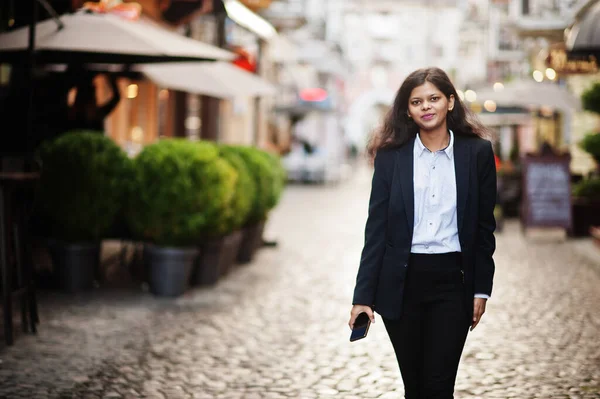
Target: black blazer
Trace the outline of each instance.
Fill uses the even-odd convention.
[[[365,239],[354,291],[353,304],[373,306],[376,312],[386,318],[399,319],[401,312],[404,285],[412,243],[414,220],[413,150],[415,140],[414,137],[398,149],[379,150],[375,158],[368,217],[365,230]],[[496,175],[495,160],[491,143],[481,138],[461,135],[455,132],[454,155],[457,195],[457,216],[458,230],[462,253],[467,311],[472,316],[474,293],[491,294],[495,266],[492,256],[495,250],[495,239],[493,234],[496,226],[494,211],[496,200]]]

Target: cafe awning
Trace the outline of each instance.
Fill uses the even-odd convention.
[[[230,60],[234,58],[234,54],[216,47],[181,35],[143,17],[136,21],[131,21],[115,15],[94,13],[82,11],[72,14],[67,14],[59,17],[64,26],[61,30],[53,19],[40,22],[36,25],[35,49],[37,63],[67,63],[71,62],[98,63],[124,63],[128,64],[152,62],[218,60]],[[29,27],[23,27],[13,31],[0,34],[0,61],[15,62],[26,60],[28,47]]]
[[[138,68],[145,76],[161,87],[226,99],[238,97],[255,97],[272,95],[276,93],[276,87],[258,76],[243,70],[231,64],[224,62],[203,63],[187,62],[185,63],[167,63],[142,65]]]
[[[537,109],[544,107],[559,110],[565,112],[571,112],[581,110],[581,104],[580,100],[563,87],[553,83],[539,83],[532,80],[518,80],[505,85],[502,90],[496,91],[489,89],[477,90],[477,102],[482,103],[489,100],[494,101],[497,106],[530,108]]]
[[[588,8],[582,11],[581,15],[577,17],[576,23],[566,31],[565,40],[567,49],[574,54],[590,54],[595,55],[600,59],[600,1],[597,1]]]

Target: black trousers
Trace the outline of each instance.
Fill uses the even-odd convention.
[[[471,322],[466,309],[460,253],[446,254],[411,254],[405,283],[402,314],[399,320],[383,319],[396,354],[405,388],[405,399],[446,399],[453,398],[454,386],[459,362]]]

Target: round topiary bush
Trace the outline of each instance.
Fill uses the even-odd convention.
[[[253,206],[257,194],[254,180],[249,170],[244,161],[235,149],[232,149],[231,146],[220,145],[220,156],[224,159],[237,171],[238,175],[233,197],[227,216],[226,229],[222,234],[226,234],[243,226],[248,218]]]
[[[40,215],[47,224],[52,237],[67,243],[99,241],[112,227],[126,197],[133,174],[132,162],[121,148],[109,138],[98,132],[74,131],[64,134],[49,142],[42,144],[38,152],[42,169],[38,195],[36,201]]]
[[[583,93],[581,98],[582,100],[582,104],[584,109],[595,113],[600,114],[600,82],[597,82],[588,89]]]
[[[592,156],[596,161],[596,162],[600,163],[600,132],[596,133],[588,133],[583,139],[580,144],[581,148]]]
[[[219,151],[215,144],[206,142],[191,142],[182,138],[162,141],[145,147],[135,160],[135,191],[131,199],[128,217],[132,232],[140,239],[163,247],[172,246],[176,247],[196,245],[203,239],[225,230],[228,222],[227,211],[230,207],[237,179],[237,172],[228,162],[219,157]]]
[[[250,174],[253,179],[256,191],[253,203],[244,225],[250,225],[265,220],[269,209],[270,198],[273,190],[273,175],[272,166],[268,159],[255,148],[244,146],[229,146],[230,151],[234,152],[241,157],[247,167]]]
[[[258,151],[258,153],[265,157],[271,166],[272,178],[272,186],[270,194],[267,201],[267,205],[268,211],[272,209],[279,203],[287,180],[287,173],[279,156],[265,151]]]
[[[600,199],[600,178],[591,178],[589,179],[583,180],[574,185],[572,189],[573,196],[580,198],[596,199]]]

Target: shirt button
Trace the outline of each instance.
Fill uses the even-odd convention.
[[[435,198],[435,194],[431,196],[433,197],[434,198]]]
[[[427,245],[424,246],[426,247],[424,248],[429,249],[429,246]]]
[[[433,165],[433,169],[436,169],[435,165],[434,167]]]

